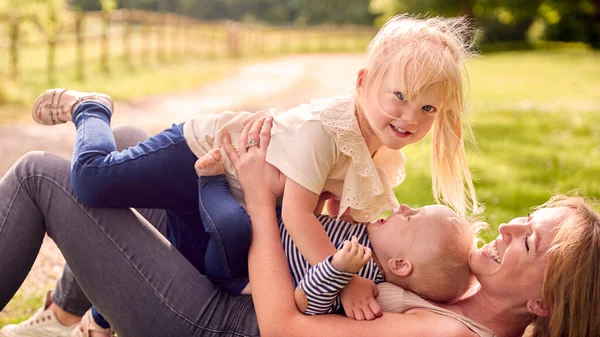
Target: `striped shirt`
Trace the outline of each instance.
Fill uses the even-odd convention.
[[[331,264],[331,256],[318,264],[312,267],[300,252],[289,235],[280,217],[279,224],[281,238],[294,284],[304,292],[308,300],[308,309],[304,312],[311,315],[328,313],[342,308],[341,303],[337,295],[351,279],[353,274],[336,270]],[[341,249],[345,240],[350,240],[353,236],[357,237],[360,244],[367,247],[372,248],[367,233],[367,227],[363,224],[356,224],[336,219],[323,215],[316,215],[317,219],[321,222],[330,240],[337,250]],[[357,274],[372,280],[376,283],[384,282],[383,275],[372,258]]]

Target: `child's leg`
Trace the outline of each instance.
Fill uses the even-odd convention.
[[[84,101],[73,111],[73,121],[77,128],[77,134],[71,172],[71,181],[76,195],[86,204],[97,207],[132,207],[178,209],[186,209],[195,208],[197,204],[196,175],[193,167],[196,158],[189,148],[183,136],[182,125],[176,125],[124,151],[117,152],[113,135],[110,126],[111,111],[108,106],[96,101]]]
[[[233,198],[225,174],[213,176],[202,176],[199,180],[199,206],[203,225],[205,230],[210,236],[205,257],[205,266],[207,276],[225,290],[238,295],[248,283],[248,267],[247,263],[248,253],[251,237],[251,225],[249,217],[244,208]]]

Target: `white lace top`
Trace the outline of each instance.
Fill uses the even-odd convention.
[[[361,134],[355,114],[355,100],[351,94],[327,99],[314,100],[285,112],[279,112],[273,109],[260,111],[255,113],[243,112],[238,113],[226,112],[216,115],[204,115],[186,122],[184,126],[184,134],[189,146],[197,156],[202,156],[214,147],[220,147],[222,134],[226,131],[230,133],[233,144],[237,146],[242,128],[247,122],[269,114],[274,115],[272,138],[267,154],[267,160],[288,177],[300,185],[317,194],[327,190],[336,195],[341,201],[340,215],[349,207],[354,221],[365,222],[374,220],[384,211],[397,207],[398,203],[392,189],[402,182],[405,176],[405,158],[401,151],[382,148],[372,157]],[[242,196],[233,167],[225,157],[224,166],[234,195],[241,202]]]

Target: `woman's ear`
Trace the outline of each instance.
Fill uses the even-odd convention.
[[[366,78],[367,72],[366,68],[361,68],[358,72],[356,82],[356,88],[357,92],[361,92],[362,89],[364,89],[366,82]]]
[[[542,300],[539,299],[535,301],[531,301],[531,300],[527,302],[527,307],[530,313],[537,316],[542,317],[548,316],[550,312],[546,307],[542,301]]]
[[[392,258],[388,260],[388,266],[390,271],[395,275],[399,277],[405,277],[409,276],[412,272],[413,268],[412,264],[408,259],[402,258]]]

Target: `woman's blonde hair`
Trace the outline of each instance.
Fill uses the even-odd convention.
[[[438,17],[422,19],[405,15],[400,15],[390,19],[381,29],[369,45],[365,84],[366,91],[379,92],[387,74],[397,74],[404,84],[404,95],[408,101],[415,99],[422,92],[435,86],[444,94],[442,106],[437,113],[432,132],[432,157],[431,161],[432,181],[434,198],[438,202],[442,201],[464,216],[469,209],[477,213],[478,205],[465,153],[464,138],[472,139],[472,132],[466,118],[467,111],[468,79],[464,63],[474,53],[472,49],[473,30],[467,18],[444,18]],[[366,119],[370,123],[370,116],[360,116]],[[363,115],[359,106],[359,112]]]
[[[570,209],[569,213],[565,216],[549,251],[542,286],[542,302],[549,311],[549,315],[545,317],[539,317],[534,321],[532,336],[541,337],[561,337],[566,336],[573,337],[600,336],[600,215],[582,198],[578,197],[556,196],[540,207],[566,207]]]

